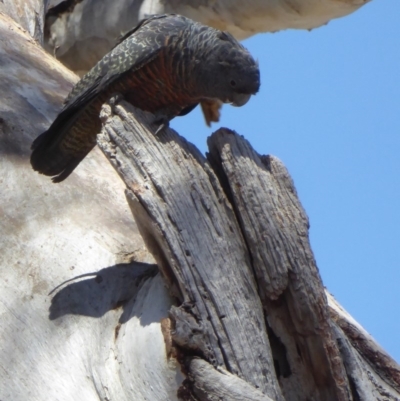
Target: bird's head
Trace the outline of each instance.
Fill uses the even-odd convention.
[[[260,74],[258,64],[247,50],[235,39],[230,34],[215,30],[213,45],[201,61],[200,78],[199,82],[204,93],[205,97],[216,98],[225,103],[229,103],[235,106],[242,106],[247,103],[251,96],[258,92],[260,85]]]

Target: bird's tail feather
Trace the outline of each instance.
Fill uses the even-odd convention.
[[[71,128],[79,117],[80,111],[73,113],[60,113],[49,129],[37,137],[32,144],[32,152],[30,160],[33,169],[44,175],[52,176],[53,182],[60,182],[67,178],[89,151],[83,154],[79,154],[66,151],[61,145],[64,138],[68,135]]]

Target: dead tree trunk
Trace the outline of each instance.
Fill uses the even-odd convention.
[[[258,155],[244,138],[223,128],[208,139],[210,152],[205,159],[194,146],[169,129],[156,136],[152,134],[151,117],[124,102],[116,106],[105,105],[102,113],[103,129],[99,139],[99,145],[126,184],[126,196],[135,220],[148,248],[155,258],[179,306],[171,308],[170,317],[172,322],[171,345],[187,376],[178,393],[182,400],[366,400],[399,400],[399,367],[387,356],[380,355],[380,364],[371,364],[371,359],[358,348],[343,328],[337,310],[330,309],[308,240],[308,219],[299,202],[292,180],[282,163],[274,157]]]

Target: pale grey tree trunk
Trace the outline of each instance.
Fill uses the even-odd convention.
[[[0,278],[0,401],[32,401],[55,400],[65,401],[132,400],[177,400],[176,392],[182,377],[178,364],[166,356],[162,326],[172,302],[135,225],[124,197],[124,186],[101,152],[96,148],[64,185],[53,185],[48,178],[35,173],[30,167],[29,158],[31,141],[47,128],[60,109],[63,101],[77,77],[44,51],[27,33],[9,17],[0,14]],[[90,275],[66,284],[49,294],[53,289],[67,280],[83,274]]]
[[[45,17],[47,10],[49,0],[2,0],[0,3],[0,11],[8,15],[30,34],[33,38],[43,45],[45,25]]]

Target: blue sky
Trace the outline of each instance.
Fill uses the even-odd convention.
[[[310,234],[311,244],[325,286],[355,319],[366,328],[392,357],[400,362],[400,104],[400,0],[375,0],[349,16],[331,21],[328,25],[311,31],[287,31],[270,34],[260,34],[245,41],[245,45],[259,61],[261,73],[261,91],[248,104],[240,109],[224,105],[221,122],[208,130],[198,109],[186,117],[175,119],[170,125],[205,152],[207,136],[220,126],[226,126],[245,136],[259,153],[276,155],[284,162],[293,178],[302,203],[310,219]]]

